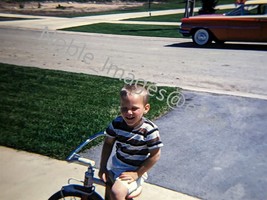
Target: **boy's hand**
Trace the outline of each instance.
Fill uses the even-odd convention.
[[[107,182],[107,178],[108,174],[109,173],[107,169],[103,169],[105,170],[100,170],[98,174],[99,178],[105,182],[106,183]]]
[[[138,175],[138,173],[136,172],[124,172],[118,177],[122,180],[128,181],[128,183],[131,183],[135,181],[139,178]]]

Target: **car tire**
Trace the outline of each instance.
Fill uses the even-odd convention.
[[[199,29],[195,31],[192,38],[194,43],[198,45],[202,45],[200,46],[206,45],[210,43],[211,43],[212,39],[211,41],[211,34],[205,29]]]

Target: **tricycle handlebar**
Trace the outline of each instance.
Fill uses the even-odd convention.
[[[96,139],[101,136],[103,136],[106,134],[103,132],[99,132],[95,134],[94,135],[89,137],[86,141],[80,144],[66,159],[68,162],[79,162],[85,165],[89,165],[94,166],[95,164],[95,162],[91,160],[81,157],[78,153],[79,152],[80,152],[82,148],[92,141]]]

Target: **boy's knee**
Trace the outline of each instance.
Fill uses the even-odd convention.
[[[126,187],[121,183],[117,181],[113,184],[113,185],[110,192],[112,197],[114,198],[112,199],[125,199],[128,194],[128,190],[127,187]]]
[[[115,190],[111,190],[110,196],[112,197],[112,200],[125,199],[127,195],[128,194],[121,191]]]

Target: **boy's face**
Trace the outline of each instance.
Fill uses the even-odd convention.
[[[124,120],[127,124],[129,126],[133,128],[137,126],[141,123],[143,115],[147,113],[149,111],[150,107],[150,105],[148,104],[144,105],[144,103],[143,96],[135,94],[131,94],[121,98],[120,106],[121,108],[121,114]]]

